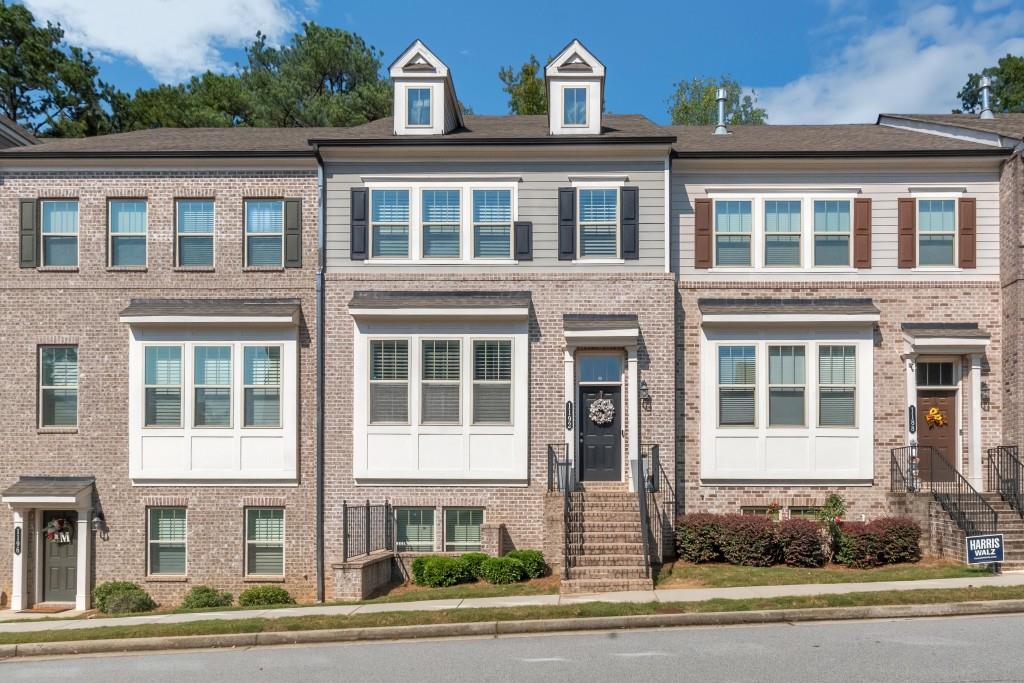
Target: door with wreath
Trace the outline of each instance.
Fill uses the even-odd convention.
[[[918,442],[920,446],[932,449],[934,456],[930,455],[927,448],[921,448],[920,453],[919,472],[922,481],[952,481],[958,468],[956,464],[956,441],[958,431],[956,421],[956,390],[937,390],[925,391],[918,389]]]
[[[43,546],[43,563],[42,602],[75,602],[77,589],[77,545],[76,530],[77,514],[73,511],[44,511],[42,520],[43,526],[41,542]]]
[[[579,427],[580,481],[620,481],[622,477],[621,426],[621,385],[600,386],[581,386],[578,404],[580,412],[578,421]]]

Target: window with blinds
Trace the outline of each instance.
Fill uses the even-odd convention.
[[[409,360],[407,340],[372,340],[370,344],[370,424],[393,423],[406,423],[410,420],[408,414],[409,390]]]
[[[421,417],[422,424],[458,424],[460,420],[461,388],[461,343],[457,340],[423,340],[422,345]]]
[[[194,351],[194,427],[231,427],[231,391],[232,379],[231,346],[195,346]]]
[[[512,347],[511,340],[475,340],[473,346],[473,424],[511,424],[512,418],[511,404],[512,396]]]
[[[147,235],[147,204],[145,200],[111,200],[108,205],[109,231],[109,266],[116,267],[146,266],[147,261],[146,247]]]
[[[445,513],[445,552],[456,552],[479,551],[481,547],[480,527],[483,521],[483,509],[477,508],[446,508]]]
[[[801,202],[797,200],[765,200],[764,205],[765,254],[764,258],[766,266],[801,266]]]
[[[176,204],[176,258],[178,267],[212,267],[214,263],[214,200],[178,200]]]
[[[718,350],[718,392],[719,422],[720,426],[754,426],[756,410],[756,354],[754,345],[720,346]]]
[[[955,266],[956,201],[951,199],[946,200],[931,199],[919,199],[917,227],[919,244],[918,257],[918,264],[922,266]]]
[[[246,564],[245,569],[246,575],[263,576],[284,576],[284,508],[246,508]]]
[[[76,200],[62,200],[58,201],[42,201],[40,226],[42,245],[42,265],[56,267],[73,267],[78,265],[79,204]]]
[[[512,258],[512,242],[511,238],[512,224],[511,191],[506,189],[473,190],[473,257],[478,258]]]
[[[752,202],[748,200],[714,200],[715,266],[729,267],[734,266],[750,266],[752,262],[751,251],[752,227]]]
[[[150,507],[148,511],[148,549],[149,555],[147,572],[151,575],[186,575],[187,534],[187,513],[185,507]]]
[[[395,512],[396,520],[396,549],[400,552],[429,552],[435,550],[434,508],[397,508]]]
[[[814,266],[851,266],[851,202],[847,200],[815,200],[814,205]]]
[[[819,427],[853,427],[856,423],[855,405],[856,383],[856,348],[851,345],[823,345],[818,347],[819,355]]]
[[[181,427],[182,383],[182,348],[178,346],[145,346],[144,392],[145,410],[145,427]]]
[[[283,267],[284,205],[282,200],[247,200],[245,204],[246,266],[253,267]]]
[[[579,211],[579,258],[617,258],[619,253],[618,246],[619,231],[618,224],[618,197],[619,193],[617,189],[580,189],[578,193]]]
[[[40,350],[40,406],[39,423],[41,427],[77,427],[78,383],[78,362],[76,346],[42,346]]]
[[[769,377],[768,382],[768,415],[769,426],[802,426],[806,425],[805,412],[805,392],[806,376],[805,346],[768,346]]]
[[[458,258],[460,253],[461,198],[459,190],[451,189],[422,190],[421,220],[422,226],[422,249],[424,258]]]
[[[393,259],[409,257],[409,191],[404,189],[390,190],[373,189],[371,193],[371,256],[375,258]]]
[[[248,427],[267,427],[276,428],[281,426],[281,346],[245,346],[243,350],[244,363],[243,367],[244,417],[243,426]]]

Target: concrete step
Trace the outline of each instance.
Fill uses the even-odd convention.
[[[571,579],[561,581],[560,592],[564,594],[579,594],[624,591],[640,591],[653,589],[653,582],[650,578],[640,579]]]
[[[624,515],[628,514],[639,515],[639,507],[636,502],[618,501],[605,501],[595,502],[589,501],[587,502],[575,502],[570,504],[570,511],[586,513],[595,512],[616,512]]]
[[[580,535],[584,544],[590,544],[629,543],[642,544],[643,540],[642,536],[639,531],[614,531],[592,532],[585,531]]]
[[[605,555],[636,555],[642,558],[644,550],[642,542],[630,543],[599,543],[586,542],[579,544],[570,544],[570,554],[575,556],[582,555],[592,555],[596,556]]]
[[[639,523],[639,514],[638,510],[627,511],[623,510],[588,510],[578,510],[571,513],[572,518],[582,522],[606,523],[633,522]]]
[[[600,532],[618,532],[622,533],[631,532],[640,533],[641,527],[639,520],[631,520],[627,519],[619,520],[594,520],[588,515],[582,521],[581,526],[583,533]]]
[[[645,563],[642,554],[602,554],[598,555],[577,555],[570,558],[572,568],[595,567],[633,567],[638,566],[642,567]]]
[[[646,568],[642,565],[636,565],[632,566],[583,566],[570,568],[570,576],[573,579],[645,579]]]

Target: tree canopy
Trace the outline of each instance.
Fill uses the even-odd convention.
[[[718,79],[698,77],[677,83],[674,91],[668,101],[672,125],[713,125],[717,123],[717,109],[716,92],[719,87],[725,88],[727,92],[726,107],[726,121],[728,125],[749,124],[766,124],[768,116],[766,110],[757,106],[757,97],[755,92],[744,93],[739,83],[729,76],[724,76]]]
[[[542,66],[532,53],[529,60],[516,70],[512,65],[499,69],[499,78],[503,84],[503,89],[509,96],[508,104],[510,113],[520,115],[547,114],[547,95]]]
[[[964,112],[977,113],[981,110],[980,78],[987,75],[992,81],[990,106],[994,112],[1024,112],[1024,57],[1008,54],[998,60],[997,65],[983,69],[981,73],[970,73],[966,82],[957,95],[961,102],[962,109],[953,113],[960,113]]]

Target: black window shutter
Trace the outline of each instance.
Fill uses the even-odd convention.
[[[298,268],[302,266],[301,206],[301,200],[295,199],[289,199],[284,201],[284,227],[285,255],[284,264],[286,268]]]
[[[27,199],[20,201],[19,244],[19,265],[23,268],[33,268],[37,266],[39,261],[39,238],[38,223],[36,214],[37,204],[35,200]]]
[[[576,189],[572,187],[563,187],[558,190],[558,260],[574,260],[576,255]]]
[[[351,191],[350,226],[350,260],[366,260],[368,256],[368,189],[364,187],[353,187]]]
[[[526,221],[514,222],[514,237],[515,259],[522,261],[528,261],[533,260],[532,243],[532,222]]]
[[[638,198],[640,190],[636,187],[622,187],[620,191],[620,228],[621,258],[628,260],[639,260],[639,205]]]

